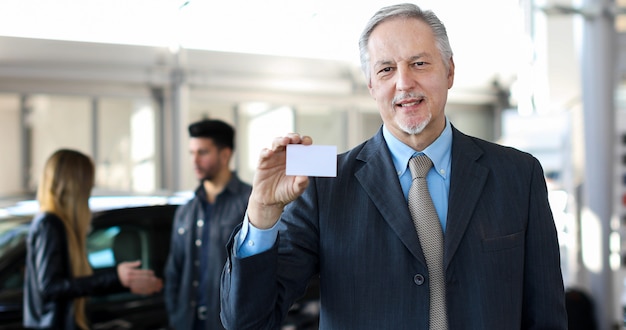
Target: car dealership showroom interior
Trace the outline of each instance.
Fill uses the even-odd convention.
[[[293,131],[312,137],[314,144],[336,146],[337,154],[346,152],[379,132],[383,122],[360,65],[358,38],[365,23],[377,9],[396,3],[388,0],[262,0],[209,1],[205,0],[71,0],[61,1],[25,0],[0,3],[0,259],[16,240],[14,216],[23,224],[37,212],[36,191],[46,159],[58,148],[77,149],[93,158],[96,171],[93,193],[94,240],[151,224],[131,219],[135,213],[120,215],[112,223],[111,203],[124,208],[161,205],[142,214],[167,233],[146,229],[141,239],[167,240],[175,207],[186,202],[198,184],[189,154],[187,125],[201,119],[220,119],[234,126],[236,147],[230,166],[243,181],[252,184],[262,148],[270,147],[274,138]],[[536,157],[543,167],[560,249],[561,271],[566,292],[575,292],[589,299],[598,329],[622,329],[626,324],[626,0],[509,0],[445,1],[425,0],[414,2],[424,9],[432,9],[445,24],[454,56],[455,73],[445,109],[446,118],[463,133],[524,151]],[[18,269],[0,260],[0,298],[21,288]],[[113,240],[108,250],[96,250],[88,256],[92,266],[109,265],[116,251]],[[118,326],[102,312],[96,321],[102,329]],[[160,256],[149,259],[154,267],[163,268],[165,250]],[[3,276],[3,266],[12,271],[13,277]]]

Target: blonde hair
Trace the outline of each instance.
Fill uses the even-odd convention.
[[[38,187],[37,198],[42,212],[53,213],[61,219],[65,228],[72,275],[78,277],[91,275],[93,272],[87,258],[86,240],[91,220],[91,213],[88,202],[94,183],[94,177],[95,169],[92,160],[87,156],[78,151],[67,149],[60,149],[51,155],[46,162],[43,174]],[[85,308],[86,297],[81,297],[74,300],[75,319],[78,326],[84,329],[88,329]]]

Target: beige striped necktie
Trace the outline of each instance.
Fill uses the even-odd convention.
[[[409,208],[421,245],[426,261],[429,275],[430,301],[430,330],[448,330],[446,304],[445,281],[445,274],[443,264],[444,247],[443,242],[444,241],[441,223],[435,210],[428,188],[426,180],[426,176],[429,170],[433,165],[431,160],[424,154],[413,157],[409,162],[409,166],[413,180],[409,192],[408,202]]]

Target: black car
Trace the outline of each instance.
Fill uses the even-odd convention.
[[[176,209],[182,201],[181,199],[141,200],[130,203],[126,200],[102,203],[103,199],[93,198],[90,202],[94,211],[91,231],[87,241],[88,258],[95,272],[115,267],[118,262],[132,260],[142,260],[142,267],[153,269],[158,277],[163,277],[163,272],[169,249],[171,227]],[[26,250],[25,243],[33,213],[31,205],[24,210],[10,215],[0,213],[0,329],[22,329],[23,287]],[[109,329],[167,329],[168,322],[162,293],[148,296],[142,296],[129,293],[116,293],[107,295],[90,297],[87,309],[94,330]],[[283,329],[318,329],[318,294],[317,281],[312,281],[308,292],[291,308]]]

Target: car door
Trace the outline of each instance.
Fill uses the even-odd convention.
[[[169,241],[172,222],[177,205],[156,205],[152,206],[117,209],[101,212],[94,214],[93,229],[88,238],[88,258],[95,272],[115,267],[119,262],[135,260],[141,260],[143,268],[153,269],[158,277],[162,278],[164,267],[169,249]],[[146,296],[136,295],[128,292],[91,297],[88,305],[89,313],[94,329],[152,329],[167,328],[168,321],[162,293]]]

